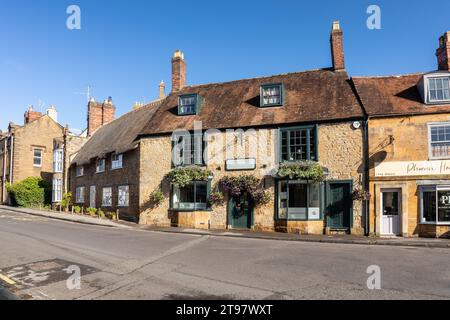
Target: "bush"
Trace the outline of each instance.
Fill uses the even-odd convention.
[[[224,199],[225,201],[224,195],[219,191],[215,192],[210,193],[209,202],[212,206],[220,206],[224,204]]]
[[[70,192],[68,192],[64,194],[61,201],[61,206],[66,209],[72,204],[72,193]]]
[[[81,207],[77,206],[74,206],[73,209],[76,214],[80,214],[81,212]]]
[[[100,209],[97,211],[97,215],[100,217],[105,217],[105,212]],[[95,214],[94,215],[95,217]]]
[[[164,194],[159,190],[155,190],[150,196],[150,200],[157,208],[164,200]]]
[[[180,188],[182,188],[186,186],[193,181],[207,181],[210,176],[212,176],[212,172],[201,167],[197,166],[189,166],[187,167],[182,167],[173,169],[167,176],[170,182]]]
[[[96,216],[97,212],[97,209],[92,207],[88,207],[90,208],[87,208],[86,212],[90,215],[92,216]]]
[[[35,177],[31,177],[21,181],[7,186],[7,190],[12,200],[13,204],[22,207],[44,206],[51,203],[51,185],[45,181],[41,178]]]

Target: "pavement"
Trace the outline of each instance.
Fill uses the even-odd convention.
[[[369,237],[350,235],[303,235],[287,233],[264,232],[260,232],[241,230],[204,230],[172,227],[166,228],[139,225],[124,221],[117,222],[109,220],[90,217],[61,212],[52,212],[32,209],[3,206],[0,205],[0,210],[7,210],[55,219],[74,222],[91,225],[95,225],[111,227],[128,228],[152,231],[198,235],[205,235],[221,237],[250,238],[271,240],[294,241],[328,243],[371,245],[382,245],[439,248],[450,248],[450,239],[409,238],[398,237],[392,238]]]
[[[136,228],[114,227],[73,222],[8,210],[0,209],[0,286],[6,287],[20,299],[45,300],[122,300],[137,299],[174,300],[185,299],[196,300],[219,299],[283,300],[300,299],[355,299],[450,300],[450,249],[438,248],[290,241],[184,233],[172,233]],[[374,276],[379,280],[380,287],[372,287]]]

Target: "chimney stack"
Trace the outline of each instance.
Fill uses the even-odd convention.
[[[184,59],[184,55],[180,50],[176,50],[173,56],[172,61],[172,92],[176,92],[179,91],[185,87],[186,83],[186,63]]]
[[[344,50],[343,45],[343,33],[340,27],[339,21],[334,21],[332,26],[331,37],[330,39],[332,55],[333,70],[338,71],[345,70]]]
[[[161,81],[161,82],[159,86],[159,99],[161,99],[165,98],[165,85],[164,81]]]
[[[28,124],[42,117],[43,116],[41,112],[34,111],[32,106],[31,104],[26,112],[25,111],[24,118],[24,124]]]
[[[113,102],[111,97],[109,97],[101,104],[97,102],[93,99],[90,100],[88,104],[88,133],[87,131],[88,136],[92,136],[100,127],[107,124],[115,119],[115,114],[116,108]]]
[[[440,37],[439,42],[439,47],[437,50],[436,54],[438,61],[438,69],[444,71],[450,71],[450,30]]]
[[[47,115],[56,122],[58,122],[58,113],[55,107],[53,106],[49,106],[51,107],[47,109]]]

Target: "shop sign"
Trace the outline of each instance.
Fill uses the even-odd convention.
[[[444,160],[434,160],[432,161],[414,161],[410,162],[406,161],[396,162],[387,162],[377,163],[375,167],[375,177],[387,177],[410,176],[418,176],[441,175],[450,175],[450,161]]]

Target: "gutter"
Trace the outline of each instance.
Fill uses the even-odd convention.
[[[5,196],[6,180],[6,165],[7,147],[7,141],[8,136],[7,135],[4,139],[4,144],[3,161],[3,165],[2,184],[2,188],[1,193],[2,191],[1,198],[1,203],[5,202],[4,201]]]

